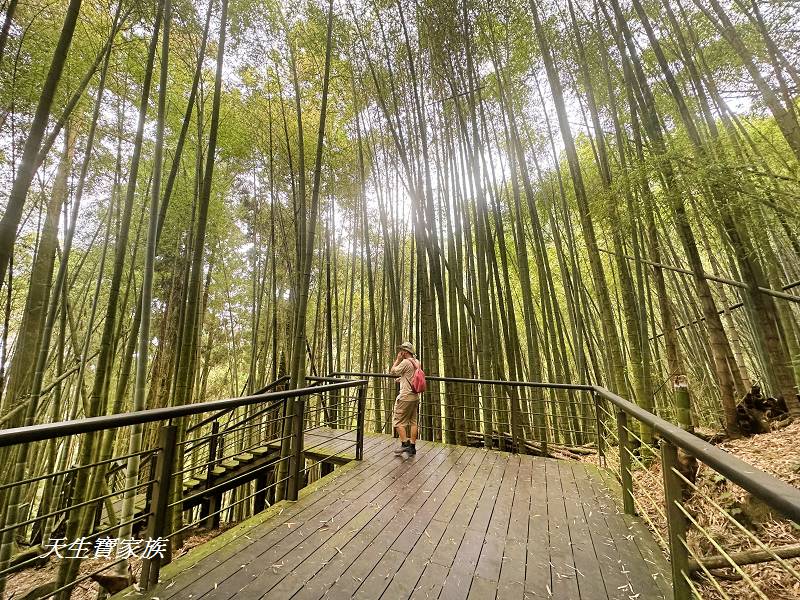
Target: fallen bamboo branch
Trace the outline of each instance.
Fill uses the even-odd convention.
[[[792,544],[766,550],[750,550],[732,553],[727,553],[730,560],[724,556],[720,555],[716,555],[702,558],[699,562],[693,558],[689,562],[689,572],[701,570],[700,562],[707,570],[726,568],[732,567],[731,561],[740,566],[760,563],[772,561],[778,559],[788,559],[800,557],[800,544]]]

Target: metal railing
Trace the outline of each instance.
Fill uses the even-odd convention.
[[[428,376],[428,390],[420,397],[420,439],[493,447],[514,452],[592,460],[619,483],[623,512],[643,518],[671,562],[674,599],[694,598],[759,598],[763,600],[797,597],[800,584],[800,490],[600,386],[456,378]],[[395,376],[381,373],[334,373],[334,377],[356,377],[369,381],[365,396],[366,428],[391,433],[391,407],[396,393]],[[747,503],[765,509],[764,523],[755,522],[741,511]],[[696,476],[695,461],[702,475]]]
[[[597,420],[591,385],[426,376],[428,388],[421,398],[419,413],[419,438],[468,445],[474,445],[560,457],[595,453],[597,441]],[[376,432],[391,433],[392,406],[396,395],[396,376],[383,373],[337,372],[331,377],[355,377],[369,381],[365,398],[366,427]]]
[[[279,486],[285,499],[294,501],[311,474],[363,456],[365,381],[330,379],[305,388],[260,393],[238,398],[0,430],[0,448],[10,448],[58,440],[63,450],[71,452],[74,461],[79,437],[114,433],[117,448],[125,448],[133,427],[146,426],[143,439],[150,440],[140,452],[107,456],[57,472],[42,473],[0,486],[0,494],[8,494],[14,487],[19,503],[4,507],[0,535],[31,541],[35,529],[40,537],[39,550],[49,541],[64,539],[69,531],[79,536],[84,551],[100,539],[119,535],[125,528],[150,540],[175,540],[197,526],[216,528],[226,510],[231,521],[237,507],[245,506],[257,513],[274,501]],[[109,491],[107,474],[132,457],[153,457],[153,461],[134,482]],[[68,590],[128,560],[124,555],[89,573],[74,573],[57,589],[49,589],[39,598],[47,598]],[[144,589],[158,581],[159,567],[170,559],[168,544],[166,554],[143,557],[140,585]],[[38,564],[47,557],[36,551],[22,561],[10,556],[0,567],[2,581],[18,570]],[[133,496],[134,514],[123,523],[116,518],[125,496]],[[46,505],[44,488],[56,485],[63,502]],[[210,414],[207,418],[188,428],[186,418]]]
[[[601,387],[593,386],[596,396],[605,466],[615,475],[621,486],[624,513],[643,518],[670,559],[674,599],[700,598],[727,599],[759,598],[765,600],[796,597],[800,588],[800,543],[800,490]]]

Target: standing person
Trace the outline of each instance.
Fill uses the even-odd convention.
[[[397,347],[398,353],[390,369],[390,373],[398,376],[397,381],[400,385],[400,390],[395,402],[393,416],[393,426],[396,430],[401,441],[401,445],[394,454],[412,456],[416,454],[415,444],[418,432],[418,417],[419,395],[412,390],[411,381],[419,364],[415,357],[415,350],[412,344],[408,340]],[[410,428],[410,437],[406,429]]]

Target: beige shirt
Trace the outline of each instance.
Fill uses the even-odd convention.
[[[398,397],[401,400],[418,400],[419,395],[412,391],[410,382],[416,370],[416,359],[412,364],[412,361],[406,358],[401,361],[397,366],[390,369],[390,373],[399,376],[396,381],[400,384],[400,391]]]

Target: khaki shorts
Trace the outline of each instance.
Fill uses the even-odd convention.
[[[393,422],[393,427],[412,425],[417,426],[419,399],[401,399],[399,395],[394,403]]]

